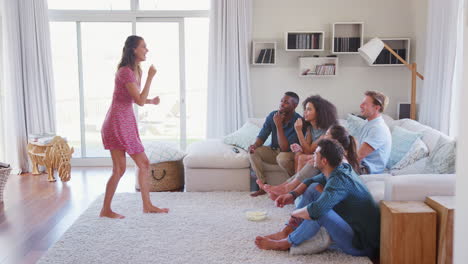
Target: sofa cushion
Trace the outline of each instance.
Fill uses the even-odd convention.
[[[414,163],[401,169],[393,169],[389,172],[393,175],[397,175],[416,174],[422,174],[425,172],[426,168],[427,160],[430,158],[426,157],[423,157],[425,158],[420,159]]]
[[[408,119],[401,119],[403,120],[398,120],[398,122],[394,125],[400,126],[406,129],[414,132],[418,132],[422,134],[422,138],[421,138],[428,148],[430,153],[433,151],[438,141],[441,137],[448,141],[451,141],[451,138],[450,138],[439,131],[432,128],[428,126],[426,126],[414,120]]]
[[[208,140],[195,142],[188,146],[186,155],[183,161],[185,167],[194,168],[224,168],[231,169],[250,168],[250,163],[248,154],[245,150],[238,148],[239,153],[234,152],[232,148],[237,148],[230,145],[224,144],[221,139],[210,139]]]
[[[184,152],[179,150],[175,144],[169,142],[157,141],[152,142],[145,142],[144,145],[145,151],[151,164],[156,163],[171,161],[176,161],[180,160],[185,156]]]
[[[422,137],[420,133],[410,131],[404,128],[397,126],[395,126],[392,132],[392,145],[391,150],[390,157],[387,164],[387,168],[391,168],[401,160],[411,149],[416,140]]]
[[[447,141],[445,137],[441,137],[438,142],[433,151],[430,155],[427,164],[425,172],[427,173],[446,174],[450,174],[455,172],[456,150],[456,145],[455,141]]]
[[[247,150],[250,145],[254,144],[259,133],[261,129],[258,125],[251,122],[247,121],[241,128],[234,132],[224,137],[223,140],[224,144],[234,145],[243,149]],[[265,145],[271,145],[271,134],[264,144]]]
[[[357,116],[352,114],[348,114],[346,121],[346,127],[350,135],[357,137],[359,136],[362,128],[366,123],[367,122],[363,119]]]
[[[412,144],[412,145],[409,151],[404,155],[400,161],[393,165],[390,169],[393,170],[398,170],[408,166],[428,155],[429,151],[427,147],[423,141],[419,138]]]

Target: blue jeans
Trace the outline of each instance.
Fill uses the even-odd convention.
[[[340,249],[347,254],[355,256],[371,256],[373,252],[369,249],[360,250],[355,248],[352,244],[352,241],[354,236],[354,232],[347,222],[340,217],[334,210],[331,210],[316,220],[304,220],[288,237],[288,242],[292,244],[292,246],[298,246],[303,242],[313,237],[319,230],[322,225],[327,231],[336,247]],[[298,203],[297,208],[302,208],[306,206],[311,202],[316,200],[321,195],[315,188],[318,184],[311,184],[303,195],[302,200]]]

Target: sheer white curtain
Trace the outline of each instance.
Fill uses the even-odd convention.
[[[3,74],[3,40],[2,19],[2,9],[0,9],[0,160],[1,162],[5,162],[5,142],[4,131],[3,127],[5,126],[4,119],[4,115],[5,111],[4,106],[5,106],[4,95]],[[0,2],[2,1],[4,0],[0,0]]]
[[[421,92],[421,104],[419,118],[421,122],[452,136],[456,136],[458,121],[458,100],[459,88],[462,80],[463,40],[463,0],[429,0],[426,43],[425,71],[424,74],[425,78]]]
[[[6,161],[12,164],[14,168],[23,171],[29,171],[29,164],[26,149],[28,133],[34,133],[55,132],[55,116],[52,67],[49,29],[47,4],[46,0],[27,0],[7,1],[3,0],[1,4],[3,19],[2,23],[3,31],[3,72],[4,82],[6,115],[4,117],[4,131]]]
[[[250,95],[249,60],[249,50],[251,38],[252,0],[211,0],[209,55],[208,90],[208,99],[207,138],[214,138],[220,137],[234,131],[243,125],[243,124],[252,113],[252,103]]]

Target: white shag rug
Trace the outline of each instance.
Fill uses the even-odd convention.
[[[251,198],[247,192],[212,192],[202,193],[167,192],[163,193],[151,193],[151,199],[156,206],[170,208],[169,214],[143,214],[140,193],[119,193],[114,196],[113,208],[116,212],[126,215],[126,219],[116,220],[97,217],[102,205],[103,196],[99,197],[79,218],[52,248],[37,263],[202,263],[263,263],[267,264],[304,263],[373,263],[366,257],[353,257],[337,251],[328,251],[315,255],[293,256],[286,252],[259,250],[254,243],[256,235],[266,235],[281,230],[294,207],[277,208],[266,196]],[[258,222],[248,221],[243,212],[247,209],[263,209],[268,211],[268,219]]]

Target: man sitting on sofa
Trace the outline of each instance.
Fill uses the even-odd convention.
[[[376,174],[383,173],[390,156],[392,141],[390,130],[383,119],[381,115],[388,103],[388,98],[382,93],[375,91],[367,91],[363,100],[360,106],[362,116],[366,117],[367,123],[362,128],[358,137],[358,141],[360,146],[358,152],[358,159],[361,163],[361,174]]]
[[[262,162],[277,164],[291,176],[294,174],[294,154],[290,149],[291,144],[299,142],[294,126],[295,121],[301,117],[295,110],[299,102],[299,98],[297,94],[293,92],[286,92],[281,100],[279,109],[272,112],[268,115],[264,124],[256,139],[255,143],[249,147],[250,159],[251,166],[255,172],[258,179],[266,184],[266,178],[264,174]],[[270,146],[262,146],[270,134],[272,134],[272,141]],[[262,189],[258,190],[250,195],[254,197],[267,193]]]

